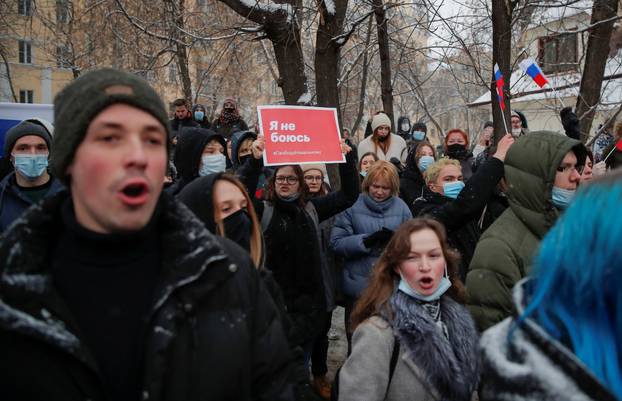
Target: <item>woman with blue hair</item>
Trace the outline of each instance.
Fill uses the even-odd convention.
[[[530,276],[516,285],[514,289],[515,317],[510,317],[485,332],[480,340],[483,351],[483,370],[480,400],[603,400],[622,401],[622,247],[619,242],[622,237],[622,215],[619,208],[622,203],[622,174],[618,173],[594,181],[579,192],[562,217],[543,240]]]

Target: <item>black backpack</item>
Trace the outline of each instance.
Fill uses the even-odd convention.
[[[390,361],[389,374],[389,378],[385,394],[385,398],[390,386],[393,375],[395,370],[399,355],[400,348],[400,344],[398,338],[394,336],[394,345]],[[338,401],[339,389],[339,375],[341,370],[341,366],[336,372],[335,376],[331,390],[331,401]]]

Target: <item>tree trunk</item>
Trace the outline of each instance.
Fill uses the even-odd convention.
[[[299,99],[307,90],[307,82],[304,70],[304,64],[301,45],[300,25],[296,16],[289,13],[288,9],[270,9],[257,6],[251,2],[236,0],[219,0],[241,16],[262,26],[267,38],[272,42],[279,73],[278,85],[282,88],[285,104],[297,104]],[[293,0],[283,0],[275,3],[287,5],[293,10],[297,10],[297,2]]]
[[[371,17],[368,21],[367,32],[365,44],[365,51],[363,56],[362,73],[361,85],[359,95],[359,105],[356,119],[350,132],[352,136],[354,136],[361,122],[364,110],[365,102],[365,97],[369,67],[369,57],[368,52],[369,46],[371,39],[371,32],[372,20]]]
[[[378,43],[379,47],[379,53],[381,64],[381,92],[384,112],[389,116],[392,124],[392,132],[395,131],[393,127],[395,124],[393,112],[393,101],[391,73],[390,51],[389,46],[388,21],[386,18],[386,12],[384,7],[383,0],[373,0],[372,3],[374,10],[377,26]]]
[[[605,67],[610,49],[610,40],[614,25],[614,21],[599,24],[591,28],[588,40],[587,49],[583,73],[580,86],[580,91],[576,106],[576,113],[580,120],[581,142],[586,143],[588,139],[596,109],[600,99],[601,90]],[[618,4],[618,0],[594,0],[591,21],[591,25],[594,25],[601,21],[613,18],[617,15]]]
[[[497,143],[506,133],[506,128],[511,131],[510,124],[510,118],[511,108],[510,104],[509,89],[511,73],[510,67],[511,51],[511,26],[513,5],[510,0],[492,0],[492,12],[493,62],[497,63],[504,78],[504,83],[503,90],[506,108],[504,112],[501,111],[496,88],[496,84],[493,71],[491,86],[491,101],[494,129],[494,142]]]
[[[340,50],[343,43],[332,40],[342,33],[343,26],[348,0],[335,0],[333,4],[334,6],[334,12],[329,12],[324,1],[325,0],[319,0],[318,8],[320,13],[318,28],[316,38],[315,59],[314,63],[315,71],[317,106],[334,107],[337,109],[338,121],[341,126],[342,123],[339,99],[339,89],[337,83],[339,75],[339,64]],[[333,191],[340,189],[340,179],[338,171],[338,166],[333,164],[328,166],[327,171]]]

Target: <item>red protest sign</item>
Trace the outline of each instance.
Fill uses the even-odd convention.
[[[269,165],[303,164],[318,163],[335,163],[346,162],[341,150],[340,134],[338,126],[336,109],[331,108],[296,106],[258,106],[258,117],[261,132],[265,139],[264,164]]]

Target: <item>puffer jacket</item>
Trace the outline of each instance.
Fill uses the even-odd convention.
[[[350,297],[358,298],[366,286],[372,268],[380,255],[380,250],[367,248],[363,242],[366,237],[384,227],[394,231],[404,222],[413,217],[406,204],[398,196],[393,196],[382,202],[376,202],[367,194],[361,194],[354,205],[337,216],[331,235],[330,245],[336,255],[343,257],[344,261],[343,282],[343,292]]]
[[[491,328],[482,335],[480,342],[483,365],[480,401],[512,400],[519,401],[538,401],[542,400],[557,401],[616,401],[616,398],[576,356],[569,348],[549,335],[534,319],[527,318],[520,325],[516,325],[517,317],[523,314],[525,306],[525,292],[529,282],[527,278],[516,285],[513,292],[516,314]]]
[[[14,171],[5,177],[0,183],[0,233],[4,232],[12,222],[22,215],[33,203],[23,192],[17,184]],[[50,177],[51,182],[47,193],[44,197],[50,197],[61,191],[64,187],[56,178]]]
[[[552,204],[552,191],[557,169],[567,152],[574,151],[581,165],[585,159],[586,149],[580,142],[556,133],[544,131],[518,138],[508,152],[505,161],[505,177],[509,188],[507,192],[509,207],[489,228],[481,237],[473,255],[466,281],[469,308],[478,327],[482,331],[508,317],[512,312],[511,288],[529,273],[533,254],[542,238],[555,222],[559,215],[558,210]]]
[[[213,236],[184,206],[163,194],[161,200],[164,212],[159,218],[162,273],[148,320],[143,357],[142,400],[293,400],[293,391],[290,381],[291,359],[275,306],[246,253],[230,241]],[[75,319],[55,288],[50,270],[49,252],[54,245],[54,234],[61,221],[60,206],[67,196],[64,192],[31,209],[6,234],[0,243],[0,258],[3,262],[0,278],[0,343],[4,352],[0,362],[0,386],[3,400],[108,400],[97,364],[75,324]]]

